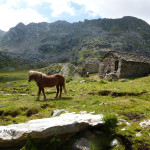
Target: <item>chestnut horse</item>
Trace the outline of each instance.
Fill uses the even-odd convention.
[[[29,78],[28,80],[29,82],[33,80],[37,83],[37,85],[39,88],[37,100],[39,100],[41,92],[42,90],[43,94],[45,100],[46,98],[44,90],[44,87],[52,87],[56,86],[57,90],[57,92],[55,98],[57,98],[60,91],[59,99],[60,97],[61,99],[62,87],[63,87],[65,94],[66,92],[65,83],[65,79],[62,75],[58,74],[51,75],[47,75],[43,73],[36,71],[29,71],[29,75],[28,73]]]

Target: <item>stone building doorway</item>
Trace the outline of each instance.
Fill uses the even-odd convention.
[[[115,69],[116,73],[119,67],[119,61],[117,59],[115,62]]]

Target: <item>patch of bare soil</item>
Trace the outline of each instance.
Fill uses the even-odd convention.
[[[40,106],[42,109],[47,109],[45,108],[49,107],[51,106],[49,104],[44,104]]]
[[[1,117],[4,111],[2,110],[0,110],[0,115]]]
[[[124,135],[118,134],[116,135],[120,140],[123,145],[124,145],[125,149],[126,150],[133,150],[132,145],[133,144],[130,139],[131,138]]]
[[[143,142],[139,144],[141,145],[137,147],[137,150],[150,150],[150,145],[149,145],[143,141],[141,141]]]
[[[29,117],[33,115],[38,113],[38,110],[36,109],[31,109],[27,110],[27,114],[26,112],[27,117]]]
[[[147,116],[143,113],[139,114],[136,114],[129,112],[127,113],[121,114],[127,117],[132,121],[140,121],[142,119],[146,117]]]
[[[137,93],[131,92],[119,92],[107,90],[102,90],[97,92],[93,91],[88,93],[89,95],[93,95],[106,96],[111,95],[113,97],[127,96],[139,96],[145,93],[146,92],[135,92]]]
[[[116,134],[118,135],[114,135],[119,138],[122,144],[124,145],[125,149],[126,150],[134,150],[132,146],[133,144],[131,140],[132,136],[131,135],[129,136],[122,135],[120,134]],[[150,150],[150,145],[144,142],[144,140],[142,141],[140,141],[140,144],[138,140],[137,143],[138,141],[137,145],[138,145],[136,150]]]
[[[19,111],[15,110],[9,111],[11,110],[7,111],[3,113],[5,115],[3,116],[8,116],[9,115],[13,117],[17,117],[15,116],[19,115]]]

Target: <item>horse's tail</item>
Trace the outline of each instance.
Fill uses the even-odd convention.
[[[65,80],[64,78],[63,88],[65,95],[67,92],[65,85]]]

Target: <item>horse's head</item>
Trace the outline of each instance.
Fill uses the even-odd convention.
[[[43,73],[35,71],[29,71],[28,78],[28,82],[29,82],[33,80],[37,82],[42,78]]]
[[[28,78],[28,82],[32,82],[30,81],[34,80],[34,76],[33,71],[29,71]]]
[[[28,82],[31,82],[33,80],[32,76],[29,76],[28,78]]]

